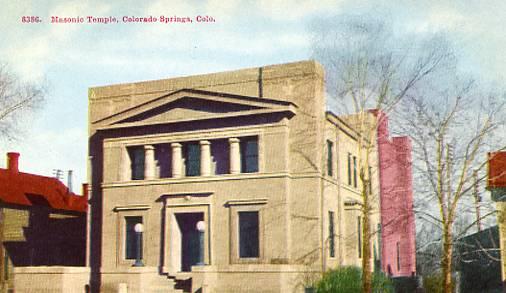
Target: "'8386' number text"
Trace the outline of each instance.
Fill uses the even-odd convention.
[[[24,23],[38,23],[42,22],[41,18],[38,16],[22,16],[21,18],[21,22]]]

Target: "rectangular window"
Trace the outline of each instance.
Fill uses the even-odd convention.
[[[347,162],[348,163],[347,165],[348,169],[347,167],[348,179],[348,185],[352,185],[351,168],[351,153],[348,153]]]
[[[170,178],[172,175],[172,153],[171,148],[169,144],[157,144],[159,145],[154,145],[155,149],[155,154],[156,172],[155,178]]]
[[[335,257],[335,239],[334,220],[334,212],[330,211],[329,212],[329,251],[330,257]]]
[[[240,142],[241,160],[241,169],[242,173],[249,173],[258,172],[258,137],[249,137],[247,138],[242,138]]]
[[[250,211],[246,212],[239,212],[239,257],[244,258],[255,258],[259,257],[259,213],[256,211]]]
[[[143,180],[144,178],[144,163],[145,159],[144,148],[140,146],[135,146],[137,147],[130,147],[128,148],[128,152],[130,157],[131,167],[131,179],[134,180]]]
[[[211,164],[211,174],[230,174],[230,163],[229,159],[230,157],[229,142],[225,139],[211,140],[211,155],[212,159]]]
[[[357,232],[358,238],[357,236],[358,254],[358,258],[362,258],[362,235],[361,218],[359,215],[357,218]]]
[[[327,140],[327,175],[329,176],[333,176],[333,170],[332,166],[333,162],[333,143],[329,140]]]
[[[357,160],[356,156],[353,156],[353,185],[356,189],[357,185]]]
[[[134,229],[135,225],[139,223],[143,223],[142,216],[126,216],[125,219],[125,259],[136,259],[138,248],[138,242],[136,233]],[[142,260],[142,237],[140,243],[140,257]]]
[[[185,171],[186,176],[199,176],[200,174],[200,145],[197,143],[189,143],[185,145],[185,167],[186,173]]]
[[[7,250],[4,250],[3,262],[4,278],[3,280],[6,281],[9,279],[9,259]]]
[[[398,241],[396,244],[397,263],[397,271],[400,271],[400,244]]]
[[[369,181],[368,182],[369,194],[372,194],[372,167],[368,167],[368,177]]]

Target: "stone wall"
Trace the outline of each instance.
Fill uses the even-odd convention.
[[[14,269],[14,285],[16,293],[29,293],[33,292],[52,293],[77,293],[88,292],[88,283],[90,270],[86,267],[63,267],[55,266],[53,267],[45,266],[39,267],[19,267]]]

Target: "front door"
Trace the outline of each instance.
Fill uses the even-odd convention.
[[[181,236],[181,272],[191,272],[191,266],[196,264],[199,262],[200,244],[199,237],[199,233],[196,227],[198,221],[203,221],[204,215],[203,213],[177,213],[176,218],[179,228]]]

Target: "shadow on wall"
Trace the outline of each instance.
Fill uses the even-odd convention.
[[[14,267],[31,266],[85,266],[86,244],[86,217],[82,216],[55,214],[51,214],[49,208],[45,207],[32,207],[29,213],[29,225],[23,228],[23,232],[25,241],[7,241],[3,242],[5,248]]]

